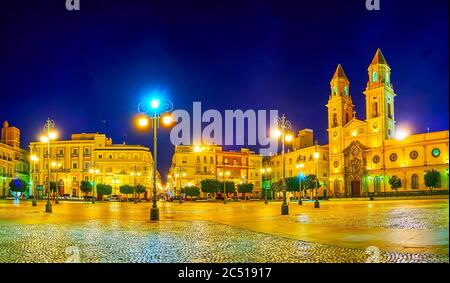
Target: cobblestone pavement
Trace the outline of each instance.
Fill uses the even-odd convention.
[[[72,224],[58,223],[54,224],[20,225],[0,222],[0,262],[64,262],[73,260],[78,255],[80,262],[274,262],[328,262],[356,262],[363,263],[369,260],[373,254],[357,249],[350,249],[305,242],[264,234],[206,221],[167,221],[159,223],[149,223],[137,221],[117,221],[93,220],[87,222]],[[442,255],[392,253],[380,252],[379,262],[448,262],[448,256]]]
[[[448,262],[448,200],[430,200],[432,201],[323,202],[320,209],[314,209],[310,202],[301,206],[291,202],[289,216],[280,216],[280,203],[247,202],[222,204],[218,203],[161,203],[161,222],[148,222],[150,204],[100,203],[95,204],[63,202],[53,207],[55,213],[47,214],[43,212],[45,202],[39,203],[39,207],[32,207],[30,202],[15,203],[0,201],[0,262],[64,262],[69,261],[92,262],[368,262]]]

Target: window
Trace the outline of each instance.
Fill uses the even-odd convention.
[[[439,157],[441,153],[440,150],[441,149],[435,148],[434,148],[431,153],[433,154],[431,155],[435,158]]]
[[[203,162],[205,163],[209,163],[207,161],[207,157],[205,156],[204,155]]]
[[[378,104],[377,102],[373,102],[372,107],[372,118],[378,117]]]
[[[389,84],[390,82],[390,77],[389,73],[386,73],[386,83]]]
[[[59,150],[59,155],[64,155],[64,150],[62,149]]]
[[[212,155],[210,158],[210,163],[213,164],[214,162],[214,158]]]
[[[77,163],[73,163],[72,165],[72,169],[77,169]]]
[[[334,113],[333,116],[333,120],[332,125],[333,127],[337,127],[337,113]]]
[[[336,95],[338,90],[336,85],[335,87],[334,85],[334,91],[333,89],[334,95]]]
[[[98,159],[102,159],[103,156],[100,154],[99,156],[98,154]]]
[[[73,149],[72,150],[72,155],[77,155],[78,154],[78,150],[79,149],[75,148]]]
[[[84,180],[85,178],[85,181],[89,181],[89,176],[85,176]]]
[[[197,163],[200,163],[200,156],[197,156]]]
[[[391,118],[392,120],[392,112],[391,105],[389,102],[387,106],[388,108],[388,118]]]
[[[377,82],[378,80],[377,72],[373,72],[372,77],[372,82]]]
[[[348,87],[346,87],[348,86],[344,87],[344,95],[347,96],[348,96]]]
[[[77,182],[77,177],[73,177],[72,181],[73,179],[73,182]]]
[[[84,165],[84,169],[86,169],[86,170],[90,168],[90,163],[89,162],[85,162]]]
[[[411,188],[414,189],[418,189],[419,187],[419,181],[418,176],[417,174],[413,174],[411,177]]]

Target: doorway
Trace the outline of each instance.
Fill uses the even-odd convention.
[[[352,181],[351,183],[351,187],[352,197],[360,197],[361,193],[361,182],[359,181]]]

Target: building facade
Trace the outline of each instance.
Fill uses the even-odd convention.
[[[172,158],[172,165],[169,170],[168,181],[168,193],[171,195],[180,195],[180,188],[187,186],[200,186],[201,180],[210,179],[233,181],[236,185],[240,183],[250,183],[254,184],[253,197],[260,197],[261,193],[262,180],[260,171],[262,164],[262,156],[256,154],[248,149],[241,149],[241,151],[224,151],[221,146],[211,145],[204,145],[200,146],[176,146],[174,154]]]
[[[84,195],[79,188],[82,180],[102,184],[108,184],[112,186],[114,195],[120,195],[120,185],[130,185],[141,184],[145,186],[147,191],[143,197],[150,197],[150,192],[153,187],[153,158],[149,148],[137,145],[113,144],[111,139],[102,134],[94,133],[73,134],[70,140],[58,140],[50,142],[50,153],[46,142],[31,142],[30,147],[30,154],[37,157],[37,162],[33,162],[31,166],[31,177],[38,190],[47,187],[49,166],[51,170],[50,180],[57,183],[57,191],[60,196],[75,197]]]
[[[331,195],[338,197],[353,197],[366,196],[370,193],[377,195],[391,195],[392,191],[389,184],[389,179],[393,176],[400,178],[402,182],[401,193],[427,190],[424,181],[424,174],[426,170],[434,169],[440,172],[441,178],[440,190],[448,190],[448,153],[449,131],[434,132],[410,135],[406,134],[404,130],[396,128],[395,109],[396,94],[391,81],[391,69],[381,51],[378,49],[368,69],[368,82],[364,93],[366,100],[366,114],[364,120],[357,118],[350,91],[350,83],[341,65],[339,65],[330,83],[330,94],[327,106],[328,112],[329,158],[330,186]]]
[[[29,158],[28,152],[20,147],[20,129],[9,126],[9,122],[5,121],[1,130],[0,149],[0,196],[4,197],[12,195],[9,189],[10,182],[14,179],[21,179],[29,183]],[[28,196],[30,195],[30,189],[24,193]]]

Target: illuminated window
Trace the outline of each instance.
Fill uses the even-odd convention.
[[[372,82],[377,82],[378,80],[377,72],[373,72],[372,77]]]
[[[348,96],[348,87],[345,87],[344,90],[344,95],[347,96]]]
[[[338,94],[337,93],[337,86],[334,86],[334,95]]]
[[[436,148],[435,147],[432,151],[432,156],[436,158],[440,156],[441,152],[440,149]]]

